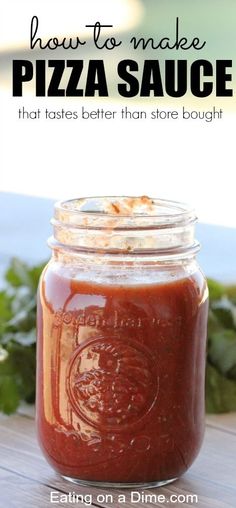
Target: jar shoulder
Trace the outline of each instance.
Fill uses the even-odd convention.
[[[87,267],[63,264],[51,260],[45,268],[42,274],[40,281],[39,289],[41,297],[48,301],[52,301],[58,305],[64,301],[69,295],[79,293],[101,294],[108,296],[118,297],[125,294],[132,296],[136,293],[141,297],[146,298],[147,293],[151,297],[169,295],[173,294],[186,295],[197,300],[206,300],[208,296],[207,282],[205,277],[198,264],[195,262],[172,266],[130,267],[111,267],[105,270],[98,270],[98,266]]]

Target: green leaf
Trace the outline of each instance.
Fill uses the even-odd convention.
[[[2,345],[6,346],[8,344],[14,342],[20,344],[24,346],[30,346],[36,343],[36,330],[37,329],[33,328],[30,331],[26,332],[9,332],[4,334],[2,338]],[[1,350],[0,348],[0,352],[1,354]]]
[[[1,411],[7,414],[10,414],[16,411],[20,401],[20,397],[18,388],[17,383],[14,376],[6,375],[0,375],[0,411]]]
[[[224,331],[213,333],[209,339],[208,352],[208,356],[211,362],[219,371],[223,375],[236,380],[236,332],[232,330],[222,330]]]
[[[229,297],[228,298],[234,301],[235,304],[236,302],[236,285],[229,285],[225,287],[225,295]]]
[[[40,264],[32,267],[17,258],[12,258],[10,266],[5,275],[5,279],[11,286],[15,288],[23,286],[29,287],[34,294],[36,292],[40,276],[44,267],[45,267],[45,263]]]
[[[230,329],[230,328],[234,328],[236,324],[236,307],[227,297],[223,297],[220,301],[214,302],[212,303],[211,308],[215,315],[223,326],[224,327]]]
[[[34,402],[35,398],[36,349],[36,332],[35,328],[36,314],[36,294],[39,278],[46,263],[31,267],[15,257],[11,262],[10,266],[6,273],[5,278],[7,282],[7,287],[5,291],[0,292],[0,405],[0,411],[7,413],[15,411],[21,399],[30,402]]]
[[[219,331],[222,327],[217,317],[214,313],[210,306],[208,316],[208,337],[209,337],[215,332]]]
[[[225,294],[225,287],[220,283],[214,280],[209,278],[207,280],[209,292],[209,297],[211,302],[217,300],[221,299]]]
[[[0,345],[0,363],[4,362],[6,361],[8,357],[8,353],[6,349]]]
[[[29,331],[34,327],[35,327],[35,312],[31,312],[26,308],[24,308],[18,312],[7,324],[9,328],[13,328],[16,330],[28,332]]]
[[[10,297],[6,291],[1,291],[0,294],[0,341],[1,339],[1,335],[3,334],[6,329],[8,320],[12,317],[12,312],[11,308],[12,302],[12,297]]]
[[[36,369],[36,351],[35,344],[28,346],[16,343],[10,343],[7,349],[8,351],[12,369],[17,375],[19,390],[22,400],[34,399],[35,393]]]
[[[32,267],[29,271],[29,275],[31,280],[31,286],[35,293],[36,293],[40,277],[44,268],[46,264],[45,262],[37,266]]]
[[[6,291],[1,291],[0,294],[0,319],[3,320],[8,320],[11,316],[11,306],[12,298],[8,295]]]
[[[208,364],[206,371],[206,411],[209,413],[219,413],[232,411],[236,411],[236,382],[228,379],[218,372],[216,368]]]
[[[29,345],[24,345],[14,342],[9,342],[6,347],[7,357],[0,362],[0,379],[4,380],[4,379],[9,377],[14,380],[14,383],[17,387],[18,398],[22,400],[29,400],[34,401],[35,393],[36,358],[36,351],[35,344]],[[1,400],[7,400],[7,384],[5,392],[5,384],[3,384],[0,394],[0,409],[1,407]]]
[[[29,311],[35,308],[36,306],[35,295],[33,291],[29,288],[25,286],[20,286],[22,287],[15,288],[12,300],[12,304],[11,306],[13,315],[17,313],[23,309],[23,308],[28,310]]]
[[[29,273],[29,268],[27,264],[17,258],[12,258],[10,266],[6,273],[5,278],[9,284],[10,283],[13,287],[18,287],[22,285],[27,286],[31,286],[31,279]]]

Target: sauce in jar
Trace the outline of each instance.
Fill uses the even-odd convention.
[[[114,225],[111,218],[110,207],[118,204],[110,197],[108,212],[101,213],[102,221],[109,221],[104,237],[93,236],[93,248],[91,236],[97,229],[90,230],[94,215],[86,210],[82,229],[80,221],[76,235],[74,231],[83,212],[74,209],[74,201],[58,205],[60,220],[54,220],[55,236],[53,243],[54,257],[43,272],[39,292],[38,319],[38,362],[37,417],[39,440],[46,458],[61,475],[74,481],[105,485],[142,486],[160,485],[172,481],[188,469],[200,449],[204,430],[204,391],[206,331],[208,306],[206,282],[194,258],[197,244],[179,246],[181,229],[182,244],[188,240],[194,219],[184,217],[174,233],[166,218],[171,215],[171,225],[176,221],[176,202],[173,215],[170,202],[159,202],[153,206],[163,211],[161,227],[155,224],[155,215],[150,214],[154,227],[149,246],[150,230],[142,221],[148,215],[146,209],[136,216],[142,227],[137,231],[137,223],[133,231],[127,211],[120,216],[128,222],[125,232],[125,248],[120,241],[120,221],[115,229],[119,238],[114,238]],[[79,245],[85,229],[89,237],[86,245]],[[71,229],[68,224],[68,208],[73,219]],[[144,239],[140,247],[140,230]],[[60,227],[65,221],[66,228]],[[127,204],[124,197],[123,206]]]

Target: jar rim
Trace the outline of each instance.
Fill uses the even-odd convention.
[[[167,228],[182,226],[196,222],[197,218],[194,209],[188,204],[172,200],[168,200],[159,198],[148,198],[145,196],[137,197],[131,196],[96,196],[92,197],[77,198],[55,202],[55,212],[53,222],[58,221],[65,225],[76,227],[97,228],[131,229],[136,228]],[[117,208],[117,204],[121,205],[118,213],[114,213],[112,206]],[[127,205],[131,207],[130,203],[134,203],[133,208],[130,208],[127,214]]]
[[[137,198],[124,196],[106,197],[98,197],[73,199],[56,203],[52,222],[54,233],[54,240],[49,243],[54,248],[58,245],[79,251],[111,253],[136,254],[155,253],[165,257],[168,253],[173,257],[176,253],[179,256],[194,255],[199,248],[199,244],[194,240],[194,225],[197,219],[194,210],[188,205],[179,202],[154,198],[154,199],[143,196]],[[121,206],[118,212],[112,209]],[[134,206],[130,213],[130,207],[134,203]],[[125,213],[127,208],[129,213]]]

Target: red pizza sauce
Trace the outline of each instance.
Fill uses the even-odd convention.
[[[199,451],[204,433],[204,386],[207,307],[207,295],[205,279],[198,268],[188,274],[158,281],[158,277],[151,282],[121,282],[114,276],[110,282],[88,281],[73,276],[69,277],[49,263],[42,277],[39,293],[38,326],[37,421],[40,445],[47,459],[60,474],[72,479],[129,484],[163,482],[178,477],[189,468]]]

